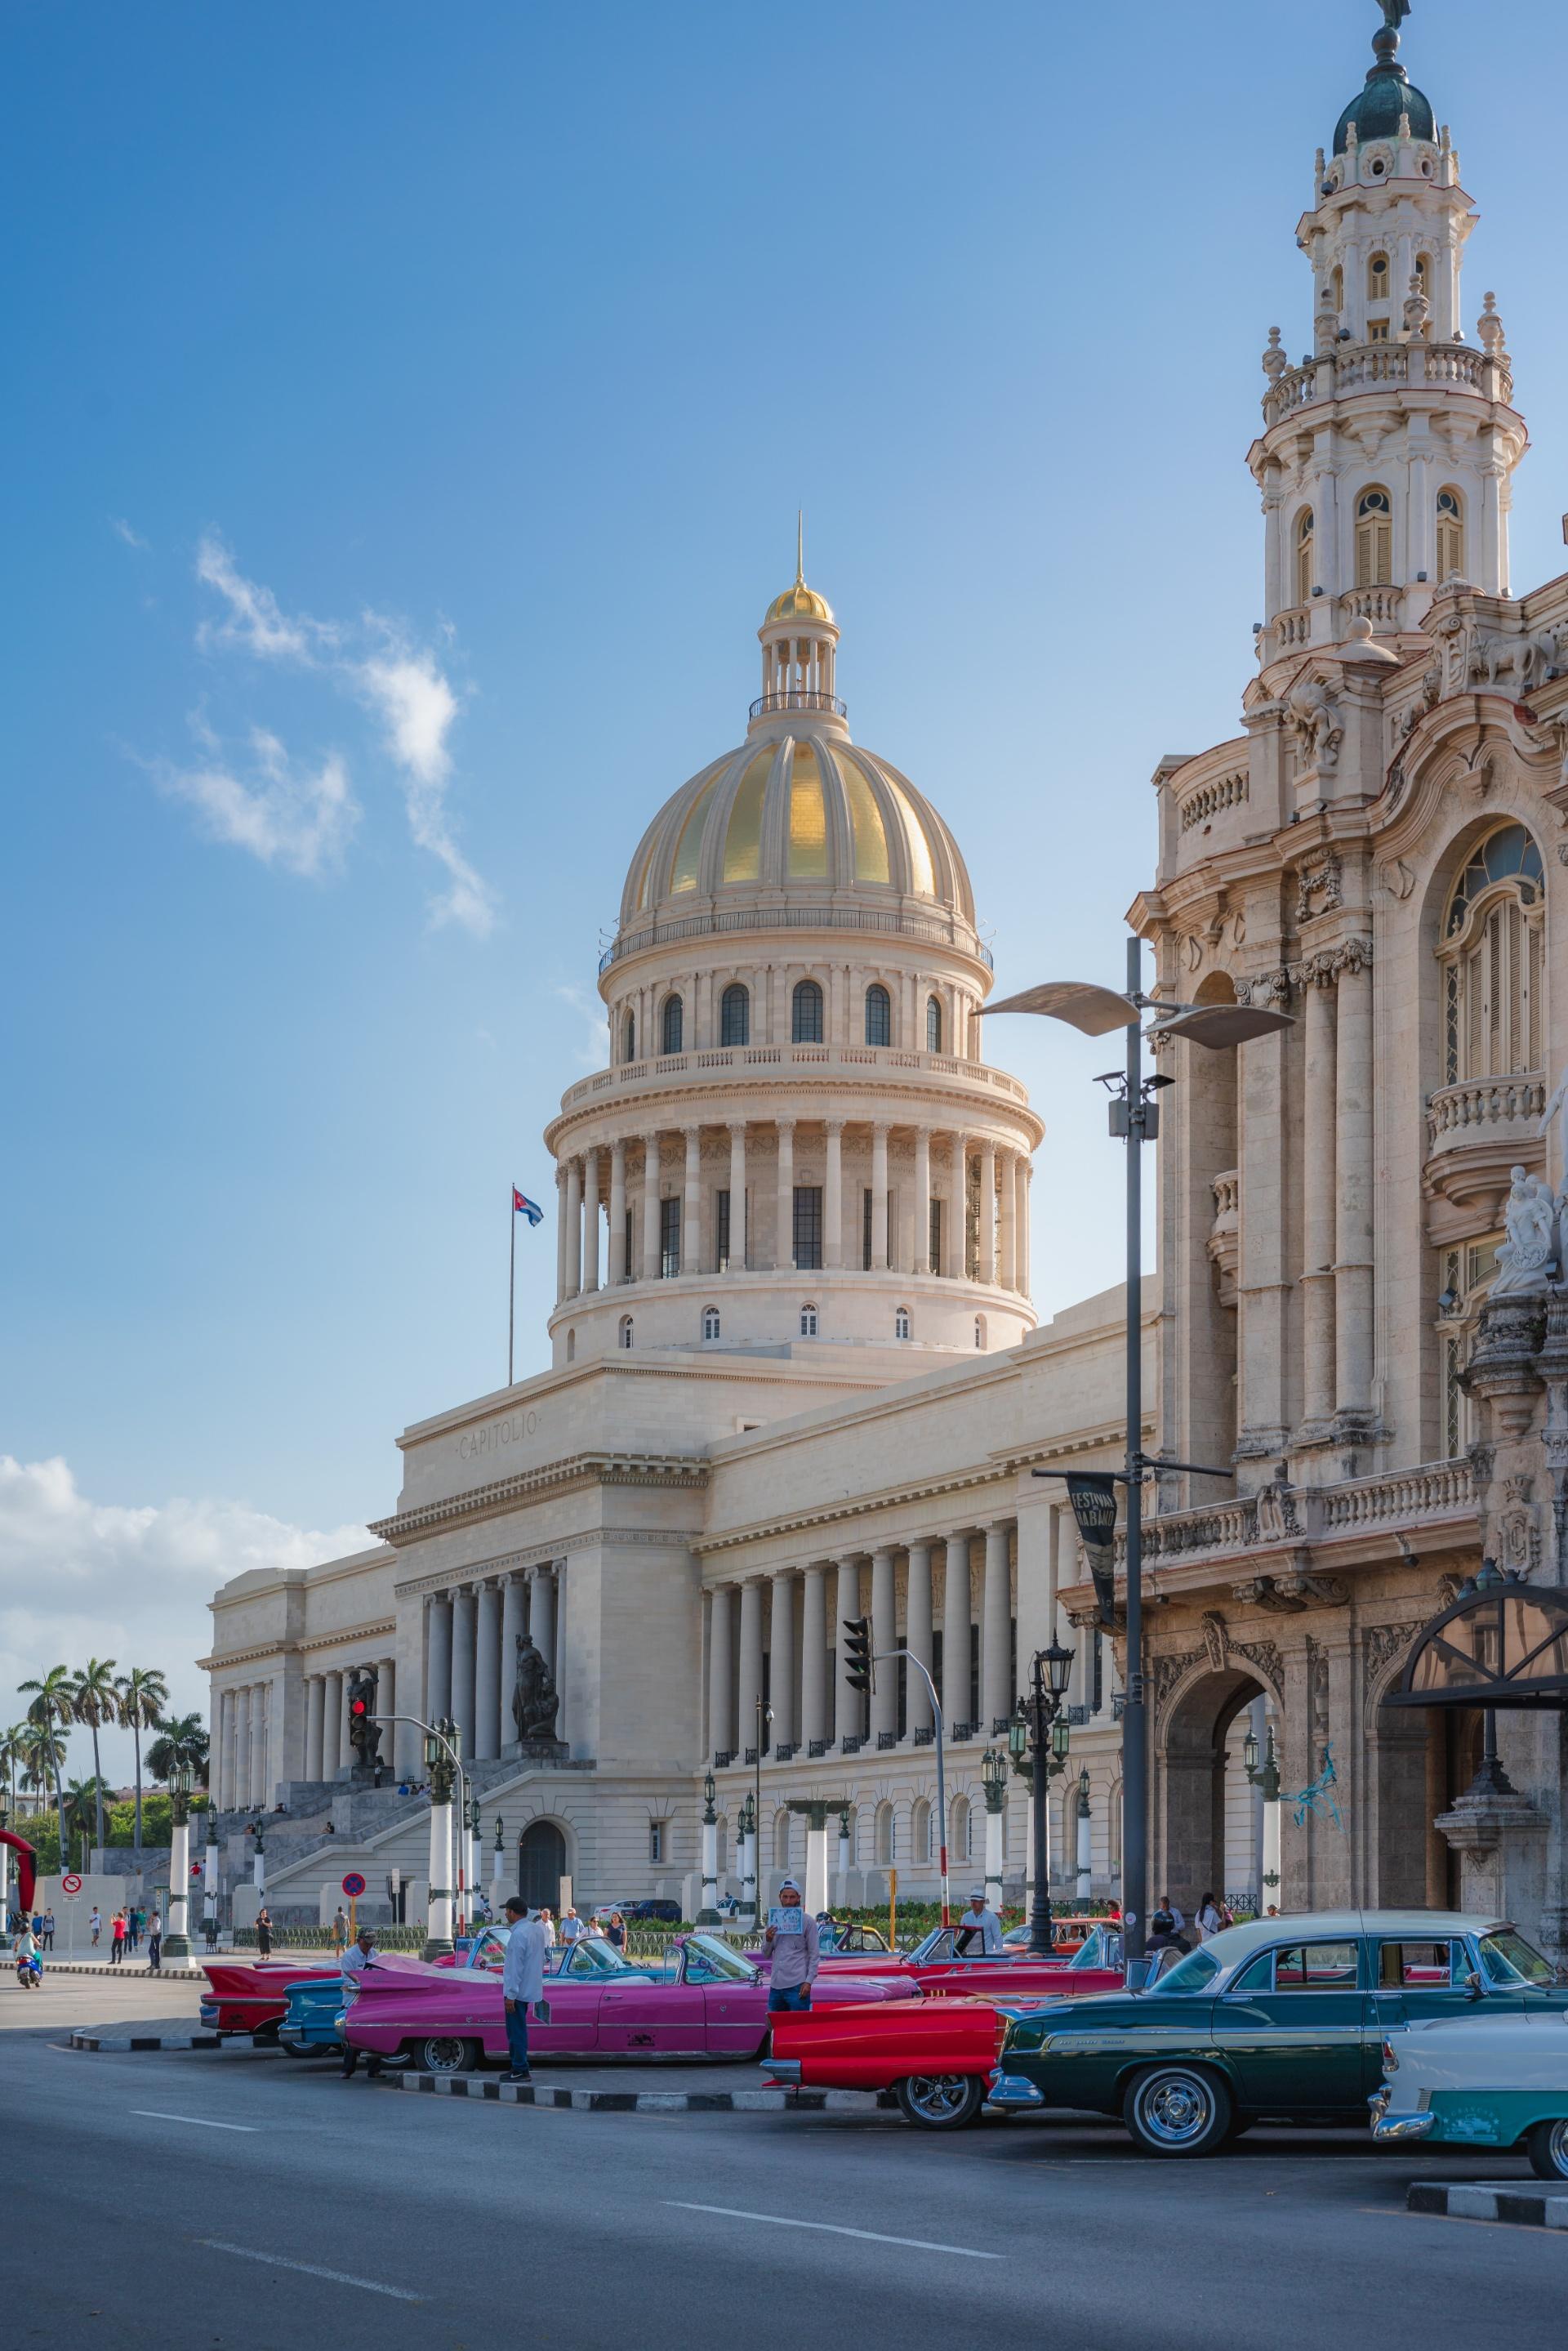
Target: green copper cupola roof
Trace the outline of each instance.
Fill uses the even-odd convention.
[[[1426,96],[1409,81],[1405,68],[1397,61],[1399,36],[1391,20],[1372,42],[1376,61],[1367,74],[1365,87],[1341,115],[1334,132],[1334,152],[1345,152],[1350,125],[1355,124],[1359,142],[1397,137],[1402,115],[1407,115],[1413,137],[1436,141],[1434,110]],[[1393,8],[1385,8],[1392,20]],[[1400,17],[1408,8],[1399,7]]]

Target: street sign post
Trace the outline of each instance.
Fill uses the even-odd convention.
[[[366,1881],[363,1876],[356,1871],[349,1871],[341,1881],[341,1889],[349,1901],[349,1925],[351,1940],[357,1936],[357,1899],[366,1892]]]

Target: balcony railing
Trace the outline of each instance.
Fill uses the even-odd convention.
[[[1305,1545],[1408,1525],[1462,1520],[1475,1511],[1472,1470],[1468,1458],[1443,1461],[1324,1487],[1265,1487],[1261,1493],[1216,1505],[1162,1514],[1147,1520],[1142,1533],[1145,1565],[1173,1567],[1201,1556],[1244,1552],[1276,1544]],[[1117,1568],[1125,1563],[1123,1539],[1117,1538]]]
[[[1341,397],[1394,386],[1439,386],[1474,391],[1484,399],[1510,402],[1513,394],[1509,364],[1467,344],[1377,342],[1334,345],[1330,350],[1280,375],[1264,396],[1262,405],[1265,428],[1271,427],[1301,408]]]
[[[1448,1141],[1485,1142],[1489,1131],[1522,1125],[1533,1133],[1544,1112],[1546,1094],[1544,1076],[1528,1072],[1501,1077],[1482,1078],[1438,1089],[1428,1101],[1428,1141],[1435,1150]]]
[[[742,1072],[751,1067],[811,1065],[815,1074],[835,1067],[854,1069],[857,1082],[864,1082],[867,1070],[923,1071],[938,1078],[961,1077],[1022,1102],[1027,1100],[1027,1089],[1008,1072],[977,1062],[892,1048],[837,1047],[794,1044],[779,1046],[718,1047],[628,1062],[593,1074],[566,1091],[561,1102],[566,1113],[610,1092],[636,1086],[650,1079],[659,1082],[707,1071]]]
[[[846,718],[846,706],[843,700],[820,691],[805,689],[789,689],[763,695],[750,705],[749,716],[753,720],[761,716],[796,710],[823,713],[843,718]]]

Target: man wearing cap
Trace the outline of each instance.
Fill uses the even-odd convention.
[[[531,2078],[527,2026],[530,2007],[539,2010],[544,2004],[545,1967],[547,1946],[545,1926],[519,1896],[512,1896],[504,1904],[504,1915],[510,1929],[504,1959],[503,1988],[510,2069],[504,2079],[511,2083],[525,2083]]]
[[[346,1992],[356,1988],[367,1967],[372,1963],[375,1943],[375,1930],[368,1925],[359,1928],[355,1940],[344,1952],[340,1962]],[[341,2077],[347,2079],[354,2075],[361,2052],[345,2035]],[[368,2074],[372,2079],[380,2073],[383,2059],[379,2053],[367,2052]]]
[[[954,1946],[955,1956],[966,1956],[974,1947],[977,1937],[979,1955],[1001,1955],[1003,1948],[1002,1925],[999,1917],[987,1907],[985,1888],[981,1885],[971,1889],[969,1908],[960,1915]]]
[[[817,1922],[804,1907],[800,1886],[788,1876],[781,1882],[776,1911],[765,1932],[764,1949],[771,1961],[768,2012],[810,2011],[811,1987],[820,1966],[820,1940]]]

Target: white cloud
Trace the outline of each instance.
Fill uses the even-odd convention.
[[[26,1704],[16,1685],[60,1662],[78,1668],[90,1656],[163,1671],[175,1711],[206,1711],[206,1681],[193,1662],[210,1648],[213,1624],[206,1605],[217,1585],[252,1568],[300,1568],[370,1545],[363,1526],[306,1531],[242,1502],[210,1498],[176,1498],[158,1506],[97,1503],[81,1493],[64,1458],[25,1463],[0,1454],[0,1707],[3,1723],[20,1719]],[[109,1733],[102,1740],[105,1776],[128,1777],[132,1751],[129,1734]],[[88,1733],[73,1730],[66,1777],[87,1777],[92,1767]]]
[[[362,695],[382,721],[389,750],[403,773],[405,805],[411,838],[444,865],[451,878],[451,888],[431,905],[435,922],[454,921],[482,937],[493,928],[494,914],[493,894],[458,850],[449,826],[444,798],[452,768],[448,740],[460,706],[449,682],[429,653],[410,650],[390,634],[389,652],[352,665]]]
[[[121,517],[110,516],[109,519],[109,527],[123,542],[133,549],[145,550],[149,543],[136,532],[128,520]]]
[[[196,578],[220,593],[229,608],[226,618],[217,622],[203,622],[198,631],[198,643],[204,647],[237,646],[261,657],[314,664],[317,643],[329,639],[331,632],[307,618],[292,619],[283,614],[271,590],[244,579],[228,549],[214,536],[204,537],[197,549]]]
[[[587,1025],[587,1036],[576,1050],[576,1058],[582,1066],[591,1071],[603,1069],[609,1059],[608,1020],[606,1008],[597,995],[574,983],[556,983],[552,993],[579,1014]]]
[[[254,727],[249,737],[253,775],[248,781],[234,774],[217,737],[200,719],[191,723],[209,757],[188,769],[160,762],[154,768],[161,790],[193,807],[210,837],[244,849],[263,862],[306,877],[317,877],[337,864],[359,816],[344,761],[337,752],[326,755],[317,768],[296,769],[280,739],[266,730]]]

